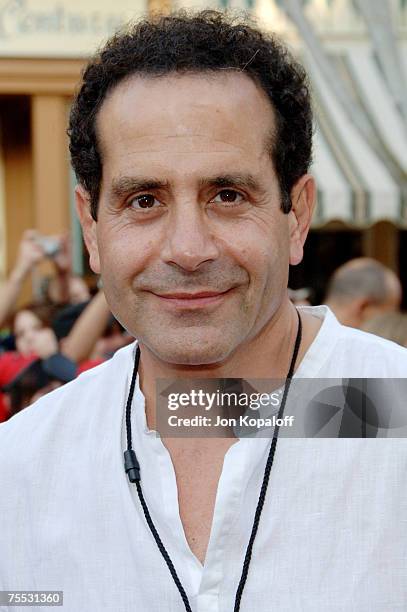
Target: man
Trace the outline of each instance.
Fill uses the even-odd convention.
[[[368,321],[374,317],[387,312],[393,312],[399,309],[402,295],[401,283],[394,272],[376,260],[366,257],[362,257],[348,261],[336,270],[330,281],[325,302],[334,313],[337,318],[342,324],[360,329]]]
[[[277,445],[268,490],[261,489],[266,465],[270,465],[270,439],[156,437],[155,386],[157,378],[284,378],[295,369],[295,377],[406,376],[406,350],[340,325],[326,307],[301,309],[299,315],[287,296],[288,265],[300,263],[314,203],[315,185],[309,172],[312,126],[309,95],[304,72],[278,42],[244,24],[233,24],[220,14],[211,12],[190,17],[182,15],[145,21],[113,39],[89,65],[70,117],[71,156],[78,176],[77,205],[93,270],[101,275],[111,311],[139,342],[116,353],[115,357],[27,409],[0,429],[0,480],[3,529],[0,536],[0,588],[64,590],[64,609],[73,612],[181,611],[220,612],[243,610],[383,612],[406,609],[406,560],[402,508],[406,504],[404,440],[280,439]],[[129,450],[124,473],[123,453],[127,448],[136,453],[139,466]],[[251,560],[245,551],[254,532]]]

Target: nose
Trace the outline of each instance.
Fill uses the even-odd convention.
[[[188,202],[184,205],[174,206],[169,216],[169,221],[166,230],[166,235],[161,254],[163,260],[167,263],[191,272],[199,268],[203,263],[215,260],[219,257],[219,252],[211,226],[210,222],[204,210],[196,204]]]

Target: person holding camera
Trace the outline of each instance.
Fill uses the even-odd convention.
[[[0,328],[4,325],[13,312],[21,294],[24,283],[34,271],[39,264],[48,258],[54,263],[55,271],[55,286],[53,294],[56,298],[52,301],[56,304],[70,302],[71,258],[70,251],[69,236],[65,235],[56,237],[42,236],[36,229],[28,229],[23,234],[20,244],[15,264],[6,282],[0,290]],[[89,299],[89,293],[81,292],[85,299]]]
[[[30,396],[26,393],[25,402],[15,402],[11,407],[4,392],[9,384],[13,382],[33,361],[46,359],[52,355],[60,354],[57,339],[51,325],[53,316],[59,300],[65,302],[69,302],[69,287],[71,263],[69,248],[69,240],[67,236],[56,237],[44,236],[34,229],[29,229],[24,232],[21,240],[15,264],[6,282],[0,290],[0,328],[6,325],[10,328],[10,333],[2,338],[2,351],[0,348],[0,423],[17,411],[30,403]],[[55,282],[58,298],[57,304],[40,305],[32,304],[15,311],[16,304],[19,301],[24,284],[40,263],[48,258],[54,262],[56,271]]]
[[[6,282],[0,290],[0,328],[4,325],[14,310],[20,296],[25,281],[29,276],[37,264],[44,260],[45,256],[45,251],[43,245],[37,240],[38,232],[32,229],[25,231],[21,240],[16,261],[14,266]]]

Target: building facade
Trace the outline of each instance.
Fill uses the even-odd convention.
[[[371,255],[400,273],[407,289],[407,277],[401,262],[407,255],[407,144],[406,131],[407,109],[405,79],[407,68],[407,3],[402,0],[246,0],[223,0],[203,3],[199,0],[153,0],[149,3],[145,0],[85,0],[0,0],[0,280],[5,278],[15,259],[22,232],[31,227],[46,235],[71,231],[74,239],[74,264],[77,272],[83,272],[82,242],[72,205],[74,180],[69,167],[66,127],[70,104],[86,59],[122,24],[152,10],[168,11],[172,7],[245,9],[253,13],[261,27],[278,32],[301,57],[311,76],[316,111],[315,160],[313,169],[319,184],[318,204],[305,262],[292,276],[294,286],[314,284],[321,300],[324,282],[335,266],[355,255]]]

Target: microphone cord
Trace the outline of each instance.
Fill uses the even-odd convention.
[[[171,559],[164,545],[154,524],[144,497],[141,485],[140,466],[132,446],[131,419],[131,409],[140,359],[140,350],[137,346],[132,377],[126,407],[126,419],[127,449],[124,453],[124,466],[130,482],[136,484],[137,491],[141,506],[148,526],[164,559],[182,599],[186,612],[192,612],[188,598]],[[234,612],[239,612],[243,591],[247,580],[248,572],[252,556],[252,551],[264,504],[276,448],[279,430],[280,426],[276,425],[267,460],[251,532],[243,563],[242,572],[235,596]],[[297,333],[293,352],[284,387],[284,391],[277,418],[282,419],[288,394],[302,338],[302,320],[297,310],[298,322]]]

